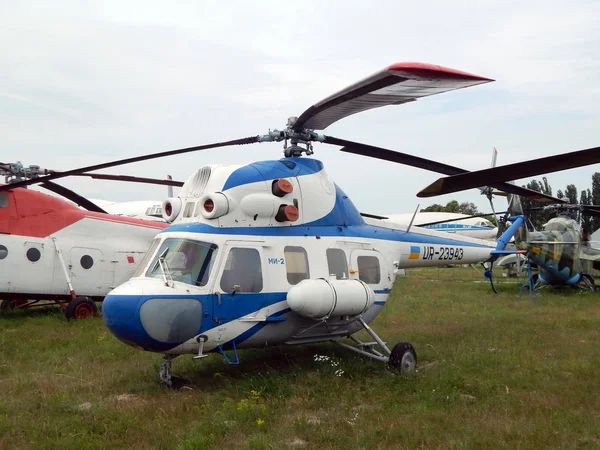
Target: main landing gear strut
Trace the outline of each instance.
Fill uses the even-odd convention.
[[[417,355],[415,349],[410,343],[402,342],[395,345],[391,351],[386,344],[364,320],[359,316],[358,321],[366,331],[376,342],[363,342],[353,336],[349,337],[357,346],[350,345],[343,342],[333,341],[343,347],[367,357],[387,363],[393,368],[398,370],[403,373],[407,373],[415,371],[417,363]],[[376,349],[377,345],[381,351]]]

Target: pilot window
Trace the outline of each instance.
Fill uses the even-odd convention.
[[[143,275],[148,264],[153,257],[156,250],[160,243],[160,238],[153,239],[154,240],[136,269],[131,277],[139,277]]]
[[[229,253],[220,283],[221,290],[224,292],[262,292],[263,284],[260,255],[257,249],[250,248],[232,248]]]
[[[297,284],[301,281],[309,278],[309,270],[307,254],[304,248],[293,246],[286,246],[284,249],[284,255],[288,282],[293,285]]]
[[[0,193],[0,208],[3,208],[8,206],[8,195],[4,193]]]
[[[381,274],[379,262],[378,258],[374,256],[359,256],[357,259],[359,274],[359,279],[364,282],[368,284],[379,284],[381,280]]]
[[[164,241],[154,256],[153,263],[151,263],[146,273],[146,277],[173,279],[171,280],[197,286],[204,286],[207,284],[215,255],[216,245],[199,241],[177,238],[171,238]]]
[[[328,270],[329,276],[335,276],[337,280],[344,279],[348,279],[348,268],[347,261],[345,253],[342,249],[333,249],[327,249],[326,254],[328,266]]]

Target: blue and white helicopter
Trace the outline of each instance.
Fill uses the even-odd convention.
[[[241,165],[209,165],[196,170],[183,186],[179,195],[163,202],[163,217],[172,225],[158,234],[132,278],[106,295],[102,311],[105,324],[119,340],[141,349],[164,354],[159,380],[170,387],[176,378],[171,376],[172,358],[187,353],[199,360],[211,353],[221,353],[229,364],[239,363],[238,349],[330,341],[403,371],[414,371],[418,357],[412,345],[404,341],[389,347],[369,325],[386,305],[398,269],[483,262],[510,251],[503,248],[524,220],[518,217],[497,243],[463,236],[443,235],[435,231],[408,226],[394,228],[380,217],[360,213],[343,191],[330,179],[321,161],[305,157],[313,154],[313,141],[341,146],[342,150],[450,175],[463,174],[467,171],[418,157],[316,133],[346,116],[373,108],[413,101],[422,97],[484,83],[492,80],[452,69],[420,63],[401,63],[393,65],[315,104],[298,117],[289,118],[286,130],[246,138],[125,159],[53,174],[13,184],[14,187],[139,161],[217,147],[263,142],[284,141],[284,159]],[[498,180],[492,187],[515,194],[541,196],[537,193]],[[353,335],[364,329],[375,342],[363,342]]]

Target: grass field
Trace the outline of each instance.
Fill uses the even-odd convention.
[[[542,290],[533,301],[526,295],[518,299],[519,284],[499,284],[500,294],[495,296],[472,268],[409,270],[406,277],[399,277],[385,311],[371,324],[389,344],[409,340],[419,352],[419,370],[411,375],[398,375],[376,361],[366,360],[331,344],[240,352],[241,366],[227,366],[217,354],[197,362],[186,356],[174,360],[173,372],[191,381],[191,388],[171,392],[160,387],[157,378],[160,356],[135,350],[114,339],[100,319],[67,323],[60,310],[20,311],[0,317],[0,448],[5,449],[234,449],[371,449],[600,448],[600,293]]]

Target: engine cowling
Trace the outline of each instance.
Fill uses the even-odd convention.
[[[288,307],[295,312],[303,316],[319,320],[334,316],[357,316],[368,310],[374,304],[374,291],[365,283],[359,280],[342,280],[308,279],[302,281],[290,289],[287,296]]]

